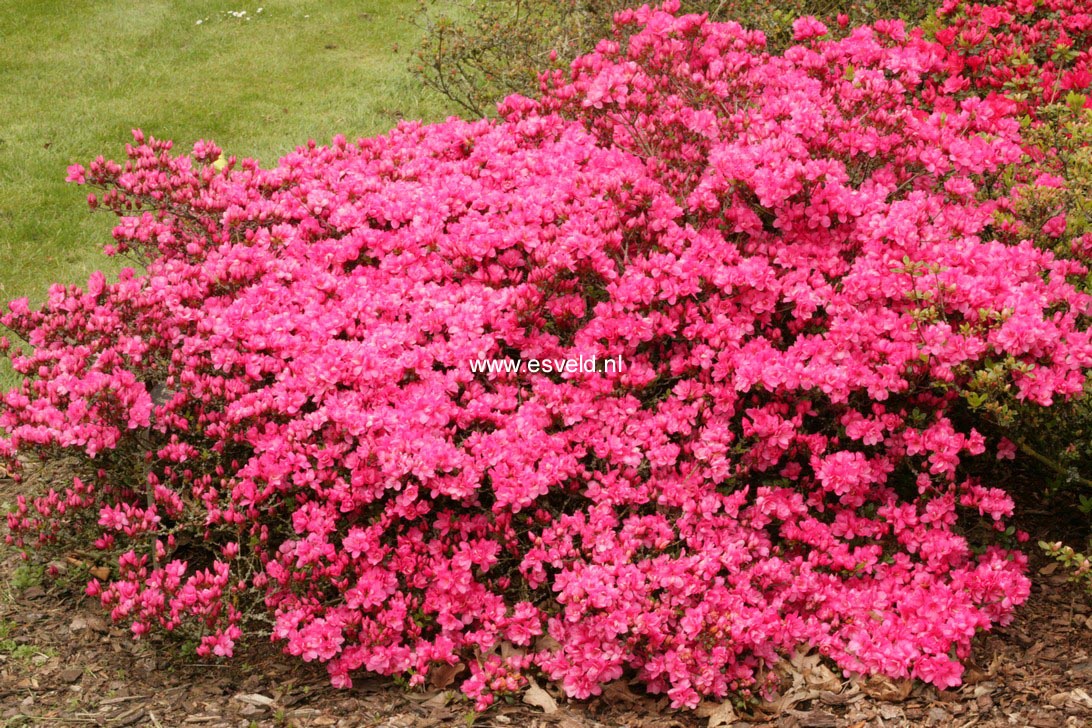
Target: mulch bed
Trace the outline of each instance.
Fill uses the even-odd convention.
[[[728,706],[702,705],[697,713],[670,710],[665,699],[650,697],[622,682],[610,685],[602,697],[583,702],[538,700],[553,711],[514,701],[475,717],[467,703],[442,690],[409,691],[386,679],[360,679],[350,690],[331,689],[321,668],[281,655],[273,644],[249,645],[231,662],[216,665],[185,656],[178,641],[163,636],[133,641],[126,630],[110,624],[99,604],[60,582],[12,583],[21,559],[9,548],[0,561],[0,626],[0,716],[0,726],[202,726],[206,728],[308,726],[428,728],[447,726],[518,726],[530,728],[716,728],[728,725],[791,728],[915,726],[1076,728],[1092,725],[1092,600],[1032,547],[1034,593],[1011,625],[980,636],[962,688],[948,692],[908,681],[841,679],[816,660],[805,657],[787,669],[784,694],[778,704],[736,712]],[[14,485],[0,481],[0,500],[12,500]],[[1036,530],[1046,535],[1049,519]]]

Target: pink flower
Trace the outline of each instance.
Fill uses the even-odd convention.
[[[818,37],[822,37],[828,33],[828,28],[813,16],[804,16],[794,21],[792,25],[793,33],[793,39],[797,41],[803,41]]]

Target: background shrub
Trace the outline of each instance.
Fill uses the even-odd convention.
[[[564,67],[577,56],[592,51],[600,39],[612,37],[614,14],[635,4],[628,0],[422,0],[413,22],[424,33],[410,70],[427,86],[441,93],[473,116],[491,115],[502,98],[512,93],[533,97],[539,94],[539,74],[552,67]],[[845,28],[885,18],[902,18],[915,23],[926,19],[936,3],[918,0],[686,0],[680,4],[683,12],[706,13],[714,21],[732,20],[765,33],[768,50],[779,53],[792,43],[792,21],[811,14],[836,27],[840,15]]]

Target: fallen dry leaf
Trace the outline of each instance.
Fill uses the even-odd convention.
[[[626,680],[616,680],[604,686],[602,694],[603,698],[613,704],[622,703],[634,704],[642,702],[644,699],[634,691]]]
[[[858,679],[859,686],[864,693],[875,698],[891,702],[900,702],[906,700],[909,696],[913,685],[911,680],[907,679],[896,680],[880,675],[871,675],[862,680]]]
[[[726,701],[718,704],[706,701],[700,704],[695,710],[695,714],[699,717],[708,718],[708,728],[717,728],[723,726],[731,726],[739,719],[731,702]]]
[[[436,689],[444,689],[450,686],[458,675],[465,670],[465,665],[458,663],[454,665],[445,664],[430,668],[428,675],[428,682],[430,686]]]
[[[975,665],[969,665],[967,668],[963,678],[964,685],[974,685],[986,681],[989,676]]]
[[[421,704],[424,707],[432,709],[446,707],[452,698],[454,693],[445,690],[432,696]]]
[[[804,672],[804,678],[809,687],[823,691],[838,692],[843,685],[843,681],[828,667],[824,664],[818,663]]]
[[[503,658],[508,658],[514,656],[521,656],[526,654],[526,649],[514,645],[508,641],[504,641],[500,643],[500,653]]]
[[[533,680],[529,680],[529,686],[523,697],[523,702],[532,706],[541,708],[545,714],[552,714],[558,711],[558,706],[556,700]]]
[[[813,690],[806,688],[797,688],[788,690],[771,701],[759,705],[758,708],[764,712],[771,715],[778,715],[786,712],[790,710],[799,703],[820,697],[821,691]]]

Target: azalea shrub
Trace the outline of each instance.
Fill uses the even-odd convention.
[[[934,41],[894,20],[854,29],[835,41],[814,17],[794,23],[795,46],[771,56],[762,33],[683,14],[670,4],[618,14],[619,36],[547,78],[542,98],[509,97],[498,120],[404,123],[383,137],[302,146],[268,170],[200,141],[187,156],[138,131],[123,160],[71,167],[70,179],[93,188],[88,202],[120,215],[108,253],[133,255],[142,265],[80,287],[55,285],[41,309],[16,300],[2,321],[22,342],[3,343],[25,382],[2,398],[0,448],[13,469],[31,457],[76,457],[72,482],[20,500],[8,519],[12,540],[23,548],[81,554],[111,567],[86,588],[138,636],[154,628],[194,632],[202,655],[229,656],[244,632],[264,629],[293,656],[326,664],[334,685],[347,686],[360,671],[406,676],[413,686],[464,665],[458,684],[480,710],[541,674],[578,699],[625,675],[687,707],[709,697],[776,690],[775,664],[800,649],[814,650],[846,672],[917,678],[944,688],[959,684],[974,635],[1008,621],[1030,591],[1009,493],[972,475],[976,463],[1014,457],[1017,445],[981,424],[967,396],[990,384],[1021,406],[1045,408],[1081,395],[1092,358],[1083,250],[1062,255],[1023,236],[1013,169],[1027,165],[1026,117],[1038,102],[954,81],[965,45]],[[473,361],[594,358],[624,363],[591,371],[480,371]]]

